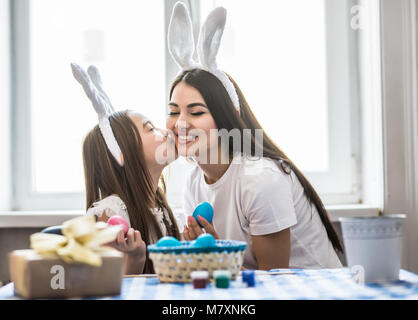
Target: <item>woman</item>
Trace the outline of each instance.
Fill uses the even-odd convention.
[[[199,217],[199,222],[205,230],[216,237],[247,241],[248,245],[244,258],[244,267],[254,269],[288,268],[330,268],[342,266],[335,251],[343,251],[340,240],[331,223],[319,196],[303,174],[266,134],[251,111],[241,91],[233,79],[218,69],[216,63],[216,56],[225,23],[226,13],[223,8],[217,8],[209,15],[202,28],[198,43],[199,65],[192,60],[194,48],[191,24],[186,8],[181,4],[177,4],[174,9],[169,31],[169,47],[174,59],[183,70],[173,83],[170,92],[169,112],[166,127],[174,132],[179,155],[195,159],[197,165],[187,179],[184,200],[185,214],[191,215],[196,205],[204,201],[210,202],[214,208],[213,224],[209,224],[204,218]],[[194,239],[203,231],[195,219],[189,215],[188,226],[184,230],[184,239]],[[226,140],[210,134],[213,129],[240,132],[237,144],[237,135]],[[246,145],[245,132],[251,129],[250,146]],[[262,143],[257,136],[261,129]],[[254,153],[260,154],[261,149],[261,157],[253,157]],[[220,160],[227,158],[226,164]]]

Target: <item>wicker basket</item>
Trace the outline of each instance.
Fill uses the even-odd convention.
[[[216,240],[216,247],[206,248],[197,248],[193,246],[193,242],[183,241],[181,246],[177,247],[158,247],[155,245],[148,246],[149,256],[153,262],[154,268],[161,282],[192,282],[190,275],[193,271],[204,270],[208,271],[211,278],[213,277],[213,271],[218,270],[229,270],[231,273],[231,278],[235,279],[241,269],[246,243],[244,242],[228,240]]]

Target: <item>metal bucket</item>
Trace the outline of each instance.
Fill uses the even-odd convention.
[[[389,215],[373,217],[364,217],[340,218],[343,238],[348,267],[352,270],[361,270],[364,282],[369,283],[374,283],[394,281],[398,280],[401,263],[403,230],[406,216],[402,214]]]

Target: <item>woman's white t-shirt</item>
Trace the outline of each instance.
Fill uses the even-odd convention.
[[[248,158],[239,154],[234,156],[231,165],[219,180],[212,184],[206,184],[203,171],[199,167],[193,168],[186,181],[186,186],[184,194],[184,206],[185,214],[191,215],[197,205],[205,201],[211,203],[214,209],[214,215],[213,222],[215,229],[221,238],[238,240],[247,242],[243,266],[250,269],[258,269],[257,261],[252,247],[252,236],[271,234],[289,228],[291,233],[290,268],[330,268],[343,267],[328,237],[324,226],[314,205],[310,204],[298,179],[292,170],[290,175],[281,171],[274,161],[268,158]]]

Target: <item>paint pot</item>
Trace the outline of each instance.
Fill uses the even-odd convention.
[[[243,270],[241,274],[242,274],[242,281],[247,284],[248,287],[255,287],[255,274],[254,270]]]
[[[366,217],[340,218],[341,225],[347,263],[352,273],[356,273],[356,282],[375,283],[387,282],[399,280],[399,274],[401,263],[403,230],[406,216],[402,214],[384,215],[386,216]]]
[[[213,272],[213,276],[215,280],[215,284],[217,288],[229,288],[230,278],[231,278],[231,274],[229,270],[216,270]]]
[[[190,275],[192,280],[194,289],[201,289],[206,288],[207,283],[209,276],[209,275],[208,271],[193,271]]]

